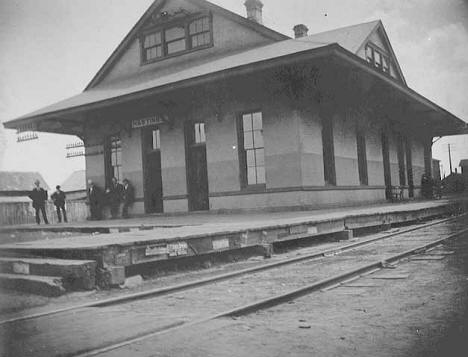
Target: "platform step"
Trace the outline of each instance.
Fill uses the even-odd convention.
[[[34,258],[26,257],[24,258],[0,257],[0,273],[15,275],[33,276],[56,277],[62,278],[63,286],[66,290],[89,290],[95,288],[96,266],[96,262],[91,260],[73,260],[50,258]]]
[[[65,294],[66,290],[63,285],[63,278],[59,277],[30,275],[10,274],[0,273],[0,288],[21,291],[46,296],[59,296]]]

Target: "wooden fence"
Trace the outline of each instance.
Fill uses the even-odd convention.
[[[31,202],[0,202],[0,226],[9,225],[29,224],[35,223],[35,212]],[[76,201],[66,201],[66,208],[68,221],[77,222],[86,220],[88,213],[88,208],[84,200],[78,200]],[[46,207],[47,216],[50,223],[58,223],[55,207],[52,202],[47,202]],[[41,223],[43,223],[42,216],[41,214]]]

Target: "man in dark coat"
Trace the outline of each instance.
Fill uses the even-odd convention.
[[[123,182],[122,201],[123,199],[122,217],[124,218],[128,218],[128,207],[133,203],[134,199],[134,189],[132,185],[130,183],[128,179],[124,179]]]
[[[60,185],[56,185],[56,191],[51,195],[51,199],[52,199],[56,208],[57,215],[58,219],[58,221],[60,224],[62,219],[61,212],[62,210],[64,221],[65,222],[67,222],[67,216],[65,208],[65,204],[66,196],[64,192],[60,189]]]
[[[45,203],[48,197],[47,191],[40,187],[40,182],[41,181],[37,180],[34,182],[35,186],[31,192],[28,197],[32,200],[32,204],[35,211],[35,216],[37,224],[40,224],[39,210],[42,214],[43,218],[45,224],[49,224],[46,213],[45,208]]]
[[[110,186],[107,188],[106,193],[108,201],[108,202],[110,206],[111,217],[116,219],[119,215],[119,211],[121,200],[122,202],[123,185],[119,183],[115,177],[113,177]]]
[[[93,220],[100,220],[101,218],[101,207],[102,193],[100,188],[94,184],[92,180],[88,180],[88,191],[87,189],[88,202],[90,209],[90,219]]]

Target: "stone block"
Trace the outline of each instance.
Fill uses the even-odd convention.
[[[100,288],[107,289],[113,286],[122,285],[125,281],[125,266],[107,266],[104,268],[98,268],[97,270],[96,283]]]

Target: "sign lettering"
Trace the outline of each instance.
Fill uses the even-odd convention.
[[[158,116],[153,116],[155,117],[151,117],[145,118],[132,120],[132,127],[133,129],[138,128],[147,127],[145,126],[159,125],[164,123],[166,118]]]
[[[168,250],[165,244],[159,244],[157,245],[147,246],[145,251],[145,255],[147,256],[164,255],[168,253]]]
[[[217,239],[212,241],[212,245],[214,250],[218,250],[225,249],[229,248],[229,240],[226,238],[222,239]]]
[[[167,249],[169,256],[173,257],[174,256],[188,255],[188,246],[186,242],[177,242],[175,243],[171,243],[167,244]]]

